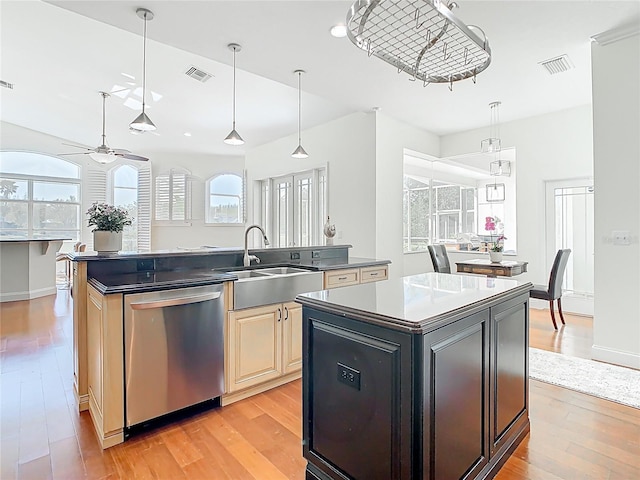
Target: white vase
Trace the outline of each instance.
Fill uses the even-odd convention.
[[[501,252],[489,251],[490,259],[492,263],[498,263],[502,261],[503,256],[503,252]]]
[[[93,249],[99,253],[114,253],[120,251],[122,248],[122,232],[116,232],[95,230],[93,233],[94,239]]]

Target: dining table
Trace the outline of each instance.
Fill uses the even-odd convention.
[[[527,272],[527,268],[528,262],[505,260],[498,262],[493,262],[488,259],[473,259],[471,260],[455,262],[458,273],[468,273],[486,275],[492,277],[502,276],[505,277],[510,277]]]

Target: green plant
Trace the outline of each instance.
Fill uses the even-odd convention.
[[[122,232],[124,227],[132,224],[132,220],[127,210],[125,209],[104,203],[94,202],[87,212],[88,218],[88,227],[94,226],[93,231],[99,231]]]

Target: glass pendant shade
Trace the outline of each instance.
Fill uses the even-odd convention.
[[[302,145],[299,144],[298,146],[292,154],[291,156],[294,158],[303,159],[308,157],[307,153],[302,146]]]
[[[493,153],[501,151],[500,126],[499,109],[501,102],[497,101],[489,104],[490,108],[490,128],[489,137],[481,141],[481,149],[482,153]]]
[[[303,159],[309,156],[301,144],[301,82],[300,78],[302,73],[305,73],[304,70],[295,70],[294,73],[298,75],[298,146],[291,155],[294,158],[299,159]]]
[[[236,52],[240,51],[242,47],[238,44],[232,43],[227,46],[233,51],[233,86],[232,109],[232,130],[227,136],[224,140],[224,143],[234,146],[243,145],[244,141],[240,135],[236,130]]]
[[[130,123],[130,128],[135,130],[144,131],[151,131],[156,130],[156,126],[146,114],[145,111],[146,83],[146,50],[147,28],[147,21],[154,19],[154,14],[150,10],[143,8],[138,8],[135,13],[144,20],[143,43],[143,70],[142,93],[142,112],[134,121]]]

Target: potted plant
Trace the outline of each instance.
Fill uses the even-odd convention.
[[[94,250],[100,253],[109,253],[118,252],[122,247],[122,234],[124,227],[132,224],[132,220],[127,210],[125,209],[104,203],[94,202],[87,211],[89,227],[93,226],[94,244]]]
[[[492,243],[491,247],[489,249],[489,253],[491,262],[497,263],[502,261],[504,245],[505,236],[501,234],[496,241],[493,241],[493,233],[496,229],[497,224],[501,223],[499,217],[486,217],[485,222],[485,230],[490,232]]]

